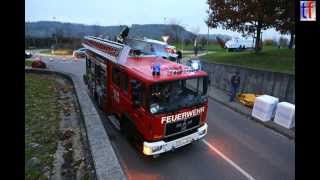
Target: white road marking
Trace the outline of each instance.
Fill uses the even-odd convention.
[[[250,180],[255,180],[255,178],[254,178],[248,173],[235,163],[222,153],[208,142],[204,139],[201,141],[206,144],[208,147],[214,151],[225,160],[231,165],[235,168],[246,177]]]

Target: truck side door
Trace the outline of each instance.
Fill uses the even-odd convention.
[[[129,95],[129,78],[125,70],[121,70],[120,77],[120,83],[119,96],[121,104],[121,106],[119,108],[120,113],[122,114],[129,111],[131,107],[131,103]]]
[[[120,106],[121,106],[120,97],[120,77],[121,71],[119,67],[113,64],[112,67],[112,75],[111,79],[112,79],[110,95],[111,95],[111,105],[110,109],[111,111],[119,114]]]
[[[133,84],[130,83],[131,97],[131,108],[132,106],[131,114],[130,114],[133,120],[134,120],[137,127],[140,132],[140,133],[145,132],[147,131],[148,125],[148,119],[147,114],[145,109],[147,105],[146,98],[146,89],[144,85],[144,84],[137,80],[133,80],[137,82],[134,84],[140,84],[138,85],[139,87],[137,92],[136,90],[135,94],[133,88],[134,90]],[[135,99],[139,101],[139,105],[135,106],[133,101],[135,100]],[[136,97],[132,97],[134,96],[134,93]]]

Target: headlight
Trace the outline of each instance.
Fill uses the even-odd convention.
[[[146,155],[151,155],[152,153],[152,148],[151,147],[143,146],[143,153]]]
[[[158,112],[160,108],[158,104],[151,104],[150,107],[150,111],[153,115],[154,114]]]
[[[149,155],[153,154],[153,153],[161,150],[162,149],[162,145],[156,146],[151,147],[147,146],[144,145],[143,148],[143,152],[145,155]]]

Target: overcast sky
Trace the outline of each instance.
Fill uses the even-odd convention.
[[[169,23],[173,21],[179,21],[187,30],[192,31],[199,28],[201,34],[207,34],[208,28],[204,22],[207,16],[208,5],[206,4],[206,0],[25,0],[25,21],[31,22],[40,21],[56,21],[78,23],[91,25],[95,24],[103,26],[116,25],[146,24],[158,24]],[[210,33],[218,33],[238,36],[241,34],[235,32],[218,29],[210,29]],[[268,30],[263,33],[263,38],[274,38],[280,35],[274,30]]]

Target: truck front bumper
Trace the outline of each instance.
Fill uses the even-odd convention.
[[[202,138],[207,134],[207,130],[208,126],[206,122],[205,124],[198,128],[196,132],[192,134],[167,142],[160,140],[162,141],[150,142],[144,142],[143,145],[143,153],[146,155],[155,155],[163,153],[180,147],[191,143],[192,142],[198,140]]]

